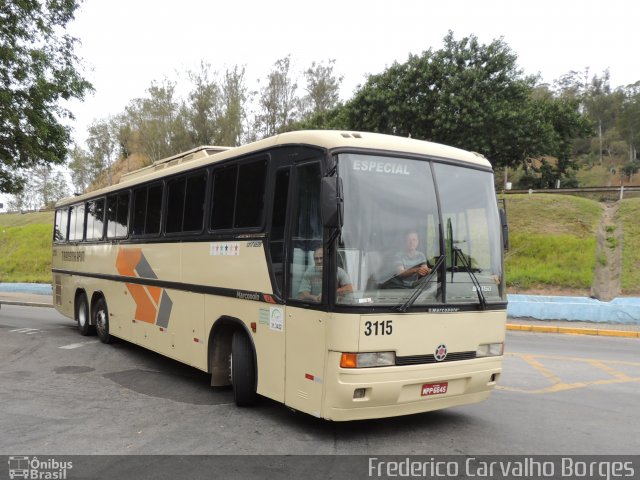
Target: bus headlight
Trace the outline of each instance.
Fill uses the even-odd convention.
[[[365,368],[387,366],[391,366],[395,365],[395,352],[369,352],[365,353],[342,353],[340,363],[340,367],[345,368]]]
[[[499,356],[503,355],[504,349],[504,343],[492,343],[490,344],[482,344],[478,346],[476,353],[476,357]]]

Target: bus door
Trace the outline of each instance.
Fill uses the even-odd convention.
[[[325,337],[325,327],[328,314],[323,306],[326,300],[325,283],[322,273],[324,264],[323,253],[323,229],[320,210],[321,163],[316,160],[297,163],[293,169],[293,181],[291,190],[291,215],[287,238],[289,243],[288,253],[286,290],[287,302],[285,323],[286,351],[286,379],[285,402],[288,406],[319,416],[323,390],[324,362],[326,346]]]

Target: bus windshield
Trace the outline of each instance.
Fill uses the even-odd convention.
[[[381,305],[398,308],[452,305],[456,308],[466,304],[486,306],[505,302],[500,225],[491,172],[447,163],[398,157],[357,154],[340,154],[338,160],[338,172],[343,184],[344,220],[337,252],[338,278],[348,278],[352,286],[348,293],[337,295],[337,303],[344,305],[366,306]]]

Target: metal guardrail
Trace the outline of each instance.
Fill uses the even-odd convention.
[[[594,193],[618,193],[620,199],[624,199],[624,192],[640,192],[640,186],[620,186],[616,187],[590,187],[568,188],[546,189],[523,189],[501,190],[500,194],[550,194],[573,193],[581,193],[585,194]]]

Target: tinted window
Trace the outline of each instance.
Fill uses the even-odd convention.
[[[168,201],[167,208],[166,231],[168,233],[181,232],[183,215],[185,190],[185,177],[173,180],[168,183]]]
[[[105,199],[98,199],[98,200],[87,202],[87,215],[86,238],[88,240],[103,240],[105,204]]]
[[[282,292],[284,277],[284,239],[286,216],[289,184],[290,170],[287,168],[278,171],[276,175],[272,219],[271,228],[270,249],[272,265],[277,286]]]
[[[55,216],[54,241],[58,242],[62,242],[67,240],[67,233],[68,219],[69,211],[65,208],[66,209],[57,210]]]
[[[146,220],[145,227],[145,233],[150,234],[158,234],[160,231],[161,214],[162,206],[163,184],[156,184],[148,187]]]
[[[322,234],[323,230],[320,213],[320,190],[321,172],[319,163],[300,165],[296,170],[296,187],[293,193],[295,209],[292,219],[291,232],[291,240],[292,252],[290,260],[289,274],[291,278],[289,289],[290,298],[306,298],[309,302],[309,295],[319,299],[322,294],[322,261],[315,263],[316,258],[321,257],[322,251]]]
[[[127,236],[128,219],[129,197],[128,191],[127,192],[111,195],[107,198],[107,234],[108,238],[121,238]]]
[[[76,205],[71,207],[69,235],[69,240],[74,241],[83,241],[84,219],[84,213],[85,209],[84,204]]]
[[[225,229],[232,228],[233,222],[236,183],[237,177],[237,166],[232,166],[218,170],[215,172],[212,202],[211,220],[210,225],[212,229]]]
[[[146,212],[147,198],[147,188],[143,187],[135,190],[133,194],[134,202],[133,221],[132,234],[135,235],[144,234],[144,229]]]
[[[202,172],[187,178],[187,187],[185,199],[184,218],[183,231],[198,231],[202,230],[203,224],[206,184],[207,179],[206,172]]]
[[[133,228],[132,232],[134,235],[151,234],[155,234],[159,233],[160,225],[160,215],[162,204],[162,184],[154,184],[154,185],[142,187],[134,190],[134,207]]]
[[[239,178],[237,190],[235,216],[235,227],[240,228],[259,227],[262,222],[267,164],[266,160],[254,162],[240,166]]]

